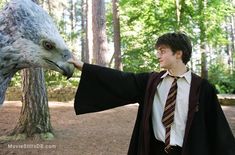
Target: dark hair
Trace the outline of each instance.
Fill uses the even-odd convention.
[[[176,51],[181,50],[183,54],[182,55],[182,60],[184,64],[188,64],[186,63],[190,60],[192,51],[192,47],[191,42],[189,38],[186,34],[179,32],[175,32],[177,33],[167,33],[159,37],[155,45],[156,50],[160,45],[165,45],[170,47],[174,54]]]

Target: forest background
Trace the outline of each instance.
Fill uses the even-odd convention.
[[[39,0],[39,4],[49,13],[54,20],[61,34],[71,50],[77,57],[85,62],[103,65],[125,71],[137,72],[159,71],[160,69],[155,53],[154,45],[158,37],[167,32],[182,31],[188,34],[192,40],[193,48],[192,58],[188,65],[196,73],[204,78],[208,78],[211,83],[215,85],[219,93],[235,93],[235,11],[235,0],[136,0],[97,0],[95,4],[90,0]],[[63,76],[56,72],[52,71],[45,71],[46,87],[77,87],[80,76],[80,72],[76,71],[73,78],[68,81]],[[20,72],[14,76],[10,86],[22,86]],[[102,12],[92,12],[92,7],[99,7]],[[102,38],[100,42],[93,42],[94,37]],[[102,31],[97,31],[96,26],[102,26]],[[1,0],[0,5],[3,6],[6,2],[6,0]],[[100,24],[94,25],[94,20],[98,20]]]

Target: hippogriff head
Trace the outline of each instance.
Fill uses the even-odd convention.
[[[10,46],[16,53],[12,52],[12,60],[18,61],[16,67],[18,69],[29,67],[42,67],[47,69],[51,69],[59,72],[68,77],[71,77],[74,71],[74,66],[66,61],[72,56],[72,55],[58,31],[51,17],[39,6],[30,0],[12,0],[4,10],[5,15],[7,11],[7,18],[6,22],[8,22],[7,27],[10,27],[10,30],[8,30],[13,38]]]

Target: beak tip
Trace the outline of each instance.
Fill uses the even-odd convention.
[[[68,68],[64,70],[64,76],[68,77],[67,78],[67,80],[71,78],[73,76],[74,70],[74,66],[70,67],[68,67]]]
[[[67,79],[65,80],[69,80],[72,76],[71,75],[67,75]]]

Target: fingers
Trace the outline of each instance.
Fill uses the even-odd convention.
[[[75,63],[74,59],[71,58],[66,61],[69,63],[75,64],[73,63]]]
[[[84,63],[83,62],[79,60],[73,55],[73,57],[67,60],[67,62],[73,64],[77,69],[82,70],[83,65]]]
[[[70,57],[67,61],[70,63],[74,64],[79,61],[76,57],[74,53],[72,53],[71,59]]]

